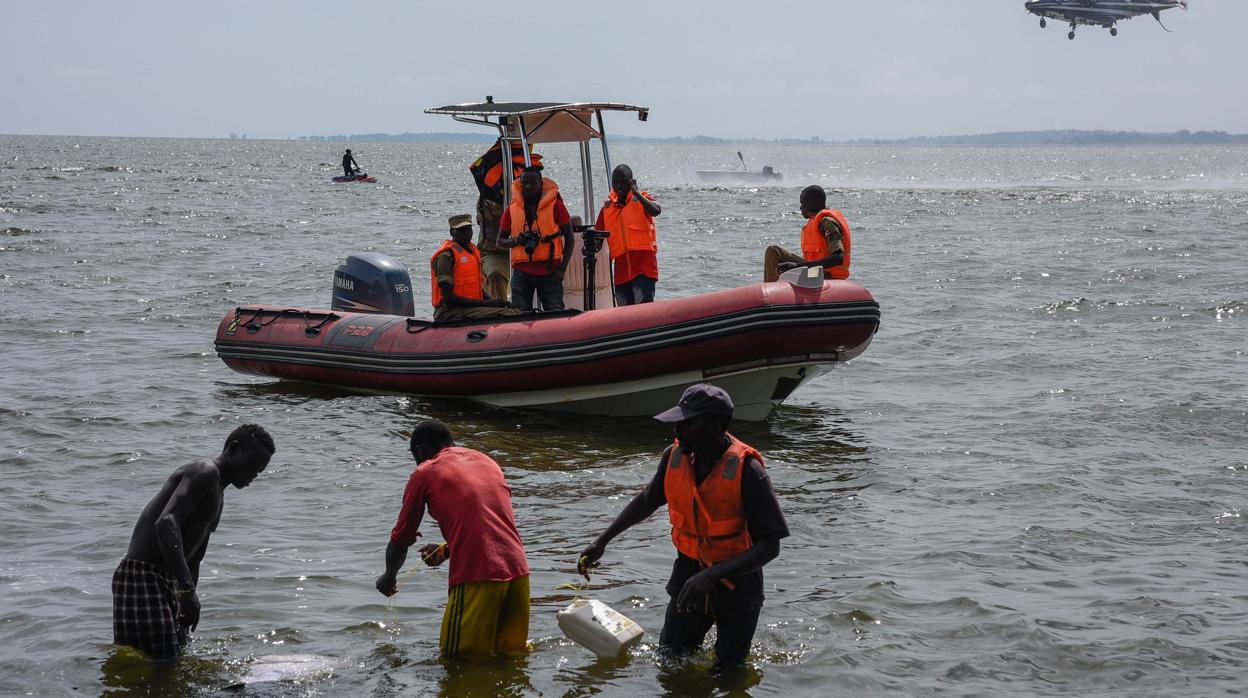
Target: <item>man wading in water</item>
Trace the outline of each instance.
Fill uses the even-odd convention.
[[[227,439],[222,453],[215,459],[199,459],[177,468],[142,512],[135,527],[126,556],[117,567],[112,579],[114,643],[133,646],[158,660],[175,659],[189,640],[189,632],[196,628],[200,615],[200,603],[196,590],[201,565],[209,538],[220,522],[226,488],[231,484],[240,489],[247,486],[266,468],[276,448],[271,437],[260,425],[248,424],[236,428]]]
[[[530,610],[529,571],[523,545],[515,524],[510,491],[500,466],[491,457],[472,449],[456,446],[448,426],[437,420],[426,420],[415,425],[408,445],[417,467],[408,478],[398,519],[392,531],[385,557],[386,571],[376,581],[376,589],[388,598],[397,592],[397,575],[404,565],[409,547],[415,544],[426,509],[439,526],[447,543],[424,545],[419,551],[426,565],[437,566],[450,559],[448,604],[443,617],[440,635],[441,654],[445,658],[478,659],[526,653]]]
[[[764,598],[762,568],[779,554],[780,540],[790,534],[759,452],[726,432],[735,409],[729,394],[709,384],[696,384],[686,389],[676,406],[654,417],[659,421],[673,424],[676,440],[663,454],[656,473],[644,490],[637,494],[599,538],[582,552],[577,569],[588,579],[590,570],[601,559],[609,542],[627,529],[643,521],[664,504],[668,505],[672,540],[678,554],[666,590],[670,597],[659,641],[659,649],[676,654],[698,652],[711,626],[716,625],[715,668],[742,666],[748,654]]]

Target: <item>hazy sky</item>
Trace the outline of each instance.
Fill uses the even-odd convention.
[[[1192,0],[1190,9],[1165,12],[1166,34],[1149,15],[1120,24],[1116,39],[1103,29],[1080,27],[1076,41],[1067,41],[1064,25],[1041,30],[1019,0],[747,0],[632,2],[445,0],[162,1],[43,0],[3,3],[0,133],[220,137],[235,132],[257,138],[379,132],[468,131],[471,127],[421,113],[425,107],[479,100],[490,93],[499,101],[623,101],[652,107],[647,125],[619,115],[607,129],[637,135],[668,136],[871,138],[1064,128],[1161,131],[1215,129],[1248,133],[1248,0]]]

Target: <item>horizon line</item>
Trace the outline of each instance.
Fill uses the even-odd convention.
[[[642,136],[623,134],[609,136],[607,140],[641,143],[730,144],[734,143],[851,145],[858,144],[882,144],[965,139],[985,139],[995,137],[1037,137],[1045,135],[1134,137],[1139,138],[1178,138],[1211,137],[1248,140],[1248,133],[1235,133],[1219,129],[1152,131],[1105,129],[1056,128],[1058,129],[1005,130],[971,133],[893,137],[867,137],[836,139],[820,136],[763,138],[710,136],[701,134],[674,136]],[[0,133],[0,137],[107,138],[190,140],[243,140],[327,142],[424,140],[438,143],[436,136],[471,141],[493,141],[497,135],[478,131],[436,131],[408,132],[399,133],[377,132],[348,134],[253,137],[244,132],[235,132],[225,135],[177,136],[125,135],[98,135],[47,133]]]

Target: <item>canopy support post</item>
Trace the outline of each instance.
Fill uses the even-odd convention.
[[[612,166],[608,148],[603,119],[601,110],[596,110],[595,113],[597,121],[600,141],[602,146],[603,155],[606,172],[606,178],[609,187],[612,175]]]

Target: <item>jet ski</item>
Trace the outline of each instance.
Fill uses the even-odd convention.
[[[332,178],[332,181],[336,183],[351,182],[364,182],[373,183],[377,181],[376,178],[366,173],[361,172],[348,176],[336,176]]]

